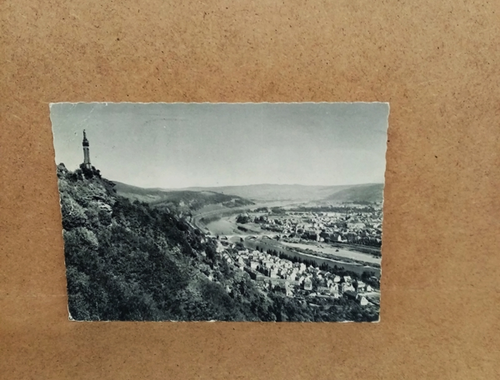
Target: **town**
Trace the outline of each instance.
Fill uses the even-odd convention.
[[[327,267],[320,268],[311,263],[297,262],[270,253],[257,250],[239,249],[232,243],[228,249],[222,242],[219,246],[219,252],[232,270],[240,270],[248,274],[262,292],[282,293],[288,297],[303,299],[310,306],[317,306],[321,301],[334,300],[344,297],[348,299],[357,301],[362,306],[379,307],[380,303],[379,280],[373,276],[363,276],[364,280],[358,279],[342,270],[337,274]],[[226,291],[231,292],[230,287]],[[209,275],[210,280],[214,279]]]
[[[379,202],[368,205],[358,205],[354,204],[328,207],[317,208],[305,207],[287,210],[283,208],[275,208],[271,209],[265,208],[257,209],[252,212],[239,215],[236,220],[239,224],[248,224],[259,225],[262,230],[277,232],[277,237],[292,242],[298,242],[302,239],[323,242],[332,242],[358,244],[377,247],[381,247],[382,215],[382,204]],[[244,226],[239,228],[245,230]]]
[[[336,301],[344,299],[354,301],[365,307],[378,309],[380,305],[380,260],[382,203],[371,203],[366,205],[350,204],[316,207],[258,207],[236,215],[226,216],[224,221],[233,223],[227,234],[217,234],[213,233],[206,235],[216,241],[218,254],[231,270],[240,271],[248,276],[264,294],[277,293],[306,302],[307,307],[327,307]],[[207,225],[207,229],[218,224],[216,219]],[[210,281],[216,281],[209,275]],[[231,292],[230,285],[226,291]]]

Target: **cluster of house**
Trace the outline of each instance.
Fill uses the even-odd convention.
[[[363,305],[367,305],[368,301],[362,294],[373,291],[372,287],[359,280],[355,280],[348,276],[340,276],[303,263],[297,263],[255,250],[250,252],[246,249],[238,251],[224,251],[223,257],[229,264],[247,272],[263,289],[272,289],[276,291],[282,290],[286,295],[291,297],[298,293],[311,297],[328,297],[339,298],[343,296],[357,300]]]
[[[262,229],[277,232],[280,238],[288,238],[305,239],[318,241],[366,244],[377,246],[381,244],[381,220],[382,216],[381,211],[373,212],[354,212],[355,210],[349,214],[334,212],[323,213],[307,212],[302,213],[297,218],[287,216],[271,217],[267,215],[257,217],[253,220],[260,224]]]

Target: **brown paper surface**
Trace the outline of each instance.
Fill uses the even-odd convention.
[[[82,2],[7,0],[0,3],[1,33],[0,130],[0,378],[7,379],[418,379],[500,379],[499,209],[500,63],[500,3],[496,1],[262,1],[94,1]],[[48,103],[63,101],[213,102],[390,101],[389,135],[385,194],[381,322],[377,324],[153,323],[80,323],[68,321],[63,244]]]

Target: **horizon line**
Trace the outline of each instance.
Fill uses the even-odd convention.
[[[145,187],[136,185],[126,182],[124,182],[107,178],[104,175],[104,178],[112,182],[117,182],[126,185],[149,190],[177,191],[184,190],[197,189],[195,188],[204,189],[212,189],[232,187],[239,187],[262,186],[292,186],[315,187],[324,187],[322,188],[330,187],[351,186],[374,185],[385,185],[385,181],[376,182],[351,183],[332,185],[305,184],[293,183],[280,184],[276,183],[253,183],[249,184],[227,185],[219,185],[211,186],[195,185],[179,187],[163,187],[159,186],[153,187]],[[62,164],[68,170],[69,170],[64,163],[63,161],[58,164],[56,162],[56,167]],[[81,169],[78,167],[72,171],[74,171]],[[96,170],[100,170],[97,167],[93,166]]]
[[[130,186],[136,187],[149,190],[177,191],[184,190],[201,189],[205,190],[222,188],[239,187],[264,186],[291,186],[314,187],[321,187],[325,188],[330,187],[352,186],[373,185],[385,185],[385,182],[375,182],[353,183],[333,185],[320,185],[296,184],[292,184],[262,183],[258,183],[235,185],[227,185],[205,186],[195,186],[173,187],[145,187],[139,186],[124,182],[110,179],[111,182],[115,182]]]

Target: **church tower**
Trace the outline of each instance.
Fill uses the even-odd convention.
[[[89,142],[87,139],[85,130],[83,130],[83,141],[82,143],[84,156],[84,160],[83,164],[87,169],[91,169],[90,155],[89,152]]]

